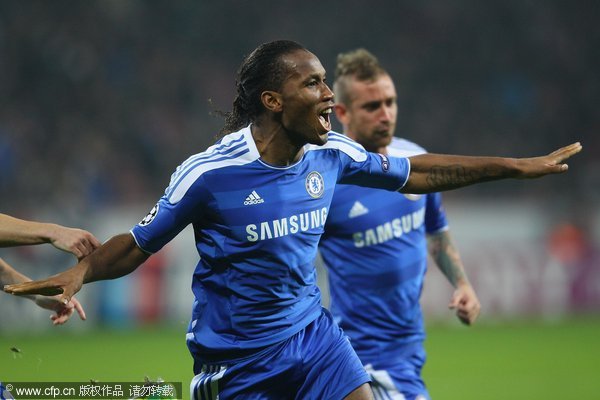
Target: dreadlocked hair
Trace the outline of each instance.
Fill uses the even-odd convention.
[[[232,111],[225,113],[225,124],[220,133],[222,135],[236,131],[255,121],[264,110],[261,100],[261,93],[267,90],[276,91],[280,89],[287,75],[287,67],[282,61],[282,56],[298,50],[306,50],[305,47],[293,41],[285,40],[280,40],[262,44],[244,59],[237,73],[236,84],[237,93],[233,103]]]

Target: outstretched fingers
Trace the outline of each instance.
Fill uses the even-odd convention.
[[[52,296],[62,294],[65,292],[64,288],[59,284],[55,283],[55,281],[51,279],[45,279],[47,280],[25,282],[17,284],[5,285],[3,289],[6,293],[22,296],[23,295],[33,295],[37,294],[47,296]],[[72,294],[68,296],[70,300]]]
[[[558,164],[574,155],[578,153],[582,150],[582,146],[579,141],[570,145],[561,148],[551,153],[549,156],[554,162],[554,164]]]
[[[522,169],[519,178],[538,178],[550,174],[558,174],[566,172],[569,168],[567,164],[563,162],[581,151],[583,149],[579,141],[570,145],[561,148],[545,156],[526,159],[520,159]]]

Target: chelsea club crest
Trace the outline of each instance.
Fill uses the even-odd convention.
[[[305,185],[307,191],[310,196],[314,198],[319,198],[323,195],[324,191],[324,181],[321,175],[318,172],[314,171],[308,174],[306,178]]]

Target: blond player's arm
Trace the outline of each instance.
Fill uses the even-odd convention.
[[[444,230],[427,236],[429,253],[440,270],[455,289],[449,304],[449,308],[456,310],[457,317],[465,324],[469,325],[473,324],[478,317],[481,309],[481,305],[474,289],[469,280],[459,253],[457,248],[453,244],[449,230]]]

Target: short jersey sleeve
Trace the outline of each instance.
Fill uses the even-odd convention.
[[[386,189],[393,191],[400,190],[407,182],[410,172],[410,162],[408,158],[398,157],[389,157],[382,154],[372,153],[364,151],[364,159],[356,161],[344,153],[340,152],[340,157],[342,161],[342,168],[339,183]]]
[[[192,184],[178,202],[171,202],[166,195],[161,198],[145,218],[136,225],[130,231],[139,247],[144,251],[148,253],[154,253],[158,251],[171,240],[189,224],[198,221],[202,219],[209,200],[209,194],[203,184],[203,177],[200,177]]]

